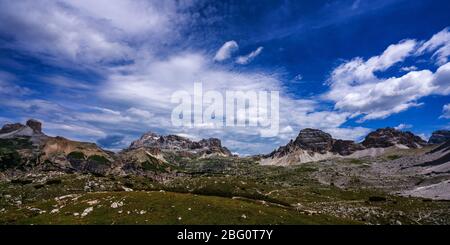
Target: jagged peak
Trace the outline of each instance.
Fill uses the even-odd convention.
[[[147,132],[141,136],[138,140],[131,142],[129,149],[135,149],[143,147],[152,148],[156,148],[169,150],[182,151],[206,152],[207,154],[217,152],[222,153],[226,155],[231,155],[228,149],[222,146],[220,139],[214,138],[202,139],[198,141],[192,140],[186,137],[178,135],[173,134],[165,135],[159,135],[153,132]]]

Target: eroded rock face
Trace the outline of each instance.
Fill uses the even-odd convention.
[[[0,134],[4,134],[12,132],[20,129],[26,126],[22,125],[24,124],[19,123],[15,123],[13,124],[5,124],[0,130]]]
[[[450,130],[436,130],[438,131],[434,131],[428,142],[430,144],[441,144],[450,140]]]
[[[42,133],[42,123],[36,120],[32,119],[31,119],[27,121],[26,124],[29,127],[36,133]]]
[[[52,137],[45,135],[42,131],[42,123],[33,119],[29,119],[25,125],[18,123],[4,125],[0,131],[0,142],[5,146],[0,153],[0,169],[6,169],[31,170],[31,169],[88,172],[95,174],[106,174],[113,159],[108,153],[96,145],[96,144],[69,140],[62,137]]]
[[[331,151],[340,155],[345,156],[350,155],[355,152],[361,150],[365,149],[366,148],[362,145],[353,141],[347,140],[335,140],[334,144],[333,142],[333,147]]]
[[[287,145],[281,147],[277,150],[273,152],[268,156],[273,157],[282,157],[295,152],[299,150],[303,150],[311,153],[326,154],[330,154],[349,155],[359,150],[365,149],[366,148],[362,145],[353,141],[347,140],[339,140],[333,139],[331,135],[327,133],[317,129],[312,129],[309,128],[301,130],[299,134],[295,140],[291,140]]]
[[[184,152],[196,154],[207,154],[218,153],[226,155],[231,157],[231,152],[227,148],[222,146],[220,140],[216,138],[203,139],[199,141],[193,141],[185,137],[174,135],[161,136],[156,134],[152,132],[148,132],[143,135],[140,139],[135,141],[131,143],[129,149],[137,149],[142,147],[151,148],[155,148],[159,149],[175,151],[180,152]]]
[[[332,150],[333,144],[333,139],[331,135],[320,130],[307,128],[300,131],[299,135],[297,137],[293,143],[297,146],[303,149],[321,153],[325,153]]]
[[[397,130],[393,128],[382,128],[368,134],[365,139],[362,143],[366,148],[385,148],[397,145],[401,145],[405,146],[409,148],[419,148],[427,144],[423,139],[417,136],[410,132],[404,132]]]

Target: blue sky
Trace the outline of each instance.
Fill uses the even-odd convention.
[[[174,133],[194,138],[217,137],[234,152],[245,154],[266,153],[295,137],[300,129],[307,127],[320,128],[338,138],[359,140],[373,129],[389,126],[411,131],[426,138],[435,130],[450,127],[450,64],[447,59],[450,54],[450,5],[448,1],[364,0],[334,1],[131,1],[84,0],[36,1],[26,0],[16,1],[0,0],[0,123],[23,121],[30,117],[44,121],[44,129],[48,134],[95,142],[108,149],[116,150],[125,147],[144,132],[150,130],[161,134]],[[170,103],[170,94],[179,89],[191,90],[195,81],[202,81],[205,88],[219,91],[248,89],[257,90],[271,89],[280,91],[280,133],[277,137],[261,138],[258,131],[246,128],[192,129],[173,127],[170,122],[170,113],[174,105]]]

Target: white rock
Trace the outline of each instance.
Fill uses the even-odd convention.
[[[126,186],[122,186],[122,189],[126,192],[132,192],[133,190],[133,189],[125,187]]]
[[[123,205],[123,202],[121,201],[119,202],[114,202],[111,204],[111,208],[115,208],[113,209],[120,207],[124,206]]]
[[[99,201],[97,200],[94,200],[86,202],[90,205],[95,205],[99,203]]]
[[[93,207],[89,207],[85,209],[81,215],[81,217],[84,217],[93,211],[94,208]]]

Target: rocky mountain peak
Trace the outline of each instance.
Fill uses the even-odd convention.
[[[156,148],[164,150],[179,151],[183,151],[191,153],[203,153],[207,154],[216,153],[224,154],[230,156],[231,156],[231,152],[227,148],[223,147],[220,140],[216,138],[203,139],[199,141],[194,141],[188,138],[182,136],[176,135],[169,135],[161,136],[153,132],[149,132],[144,134],[141,138],[131,143],[129,149],[136,149],[144,147],[149,148]]]
[[[3,125],[3,126],[0,130],[0,134],[6,134],[20,129],[26,126],[22,125],[24,124],[18,123],[15,123],[11,124],[7,124]]]
[[[450,140],[450,130],[437,130],[432,133],[432,135],[429,139],[428,143],[431,144],[441,144],[445,142]]]
[[[297,146],[301,148],[306,150],[310,150],[316,152],[324,153],[331,150],[333,143],[333,139],[331,135],[320,130],[316,129],[307,128],[300,131],[299,134],[293,143]]]
[[[20,123],[6,124],[1,128],[0,133],[0,138],[5,138],[26,137],[31,137],[35,140],[42,137],[47,137],[42,132],[42,123],[34,119],[31,119],[27,121],[25,125],[24,125]]]
[[[32,129],[36,133],[42,133],[42,124],[41,122],[34,119],[29,119],[26,123],[26,125]]]
[[[317,129],[306,128],[301,130],[295,140],[291,140],[287,145],[280,147],[269,155],[271,157],[282,157],[300,150],[309,152],[311,154],[317,153],[322,154],[326,154],[330,153],[342,155],[349,155],[358,150],[365,149],[362,145],[349,140],[339,140],[333,139],[330,134]]]
[[[397,145],[401,145],[405,146],[409,148],[419,148],[427,144],[423,139],[419,137],[408,131],[405,132],[397,130],[393,128],[382,128],[368,134],[365,139],[362,143],[365,147],[370,148],[384,148]]]

